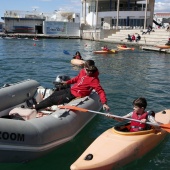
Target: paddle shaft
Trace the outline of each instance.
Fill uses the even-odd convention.
[[[68,109],[75,110],[83,112],[89,112],[102,115],[106,116],[106,114],[102,112],[91,110],[89,110],[87,109],[74,106],[64,105],[66,106],[59,106],[59,108]],[[154,124],[156,123],[146,122],[142,122],[139,120],[134,119],[130,118],[127,118],[120,116],[110,114],[110,117],[120,118],[123,119],[137,122],[142,123],[149,124],[154,126],[158,126],[158,127],[162,125]]]
[[[134,119],[130,118],[126,118],[124,117],[111,114],[109,114],[110,116],[114,118],[115,116],[115,118],[119,118],[123,119],[137,122],[142,123],[143,123],[155,126],[160,126],[156,124],[155,123],[147,122],[142,122],[139,120]],[[101,112],[90,110],[88,110],[88,112],[97,113],[95,114],[105,115],[106,117],[106,114]]]
[[[130,118],[127,118],[120,116],[110,114],[110,118],[111,117],[119,118],[127,120],[134,121],[141,123],[143,123],[159,127],[163,128],[164,130],[170,133],[170,124],[161,124],[159,125],[155,123],[147,122],[142,122],[139,120],[134,119]],[[103,115],[107,116],[106,115],[105,113],[91,110],[86,110],[88,109],[78,107],[76,106],[65,105],[63,106],[57,106],[62,109],[67,109],[74,110],[82,112],[91,112],[97,114]]]

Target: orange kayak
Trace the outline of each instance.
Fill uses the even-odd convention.
[[[71,61],[71,65],[72,63],[73,65],[83,67],[85,61],[84,60],[76,59],[72,59]]]
[[[153,128],[149,129],[151,130],[147,130],[136,132],[126,132],[125,129],[126,126],[122,127],[123,126],[117,126],[112,128],[111,128],[106,131],[98,137],[70,167],[71,170],[112,170],[113,168],[117,169],[135,160],[140,158],[146,154],[151,150],[157,146],[165,137],[168,133],[165,129],[161,128],[158,132]],[[160,112],[156,114],[155,119],[159,122],[165,124],[169,124],[170,122],[170,110],[165,110],[164,112]]]
[[[127,48],[124,47],[118,46],[116,47],[120,50],[134,50],[136,48],[131,48],[125,47]]]
[[[169,45],[159,45],[155,46],[155,47],[163,49],[169,49],[170,47]]]
[[[95,51],[92,53],[97,54],[113,54],[119,52],[116,50],[112,49],[108,51],[99,50],[101,51]]]

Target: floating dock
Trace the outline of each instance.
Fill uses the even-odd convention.
[[[153,51],[162,52],[166,53],[170,53],[170,49],[164,49],[152,46],[140,46],[140,49],[144,50]]]

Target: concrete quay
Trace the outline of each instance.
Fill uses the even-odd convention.
[[[134,30],[122,30],[118,31],[115,33],[102,40],[101,41],[113,43],[120,44],[125,44],[131,46],[137,46],[141,49],[146,50],[155,51],[167,53],[170,53],[170,49],[164,49],[156,47],[157,46],[161,45],[165,45],[166,42],[167,44],[169,37],[170,39],[170,32],[168,32],[164,29],[155,29],[154,32],[149,33],[151,34],[143,34],[142,36],[142,30],[136,29],[132,29]],[[128,34],[133,35],[134,33],[135,37],[138,33],[141,37],[141,40],[137,42],[136,41],[132,42],[128,42],[126,38],[127,38]],[[146,31],[145,29],[144,32]]]
[[[142,31],[144,30],[136,29],[129,29],[127,30],[83,30],[82,32],[82,36],[76,36],[78,37],[73,36],[69,36],[63,35],[62,36],[58,35],[51,35],[39,34],[19,33],[10,33],[8,34],[0,33],[0,37],[6,37],[6,36],[10,37],[17,36],[15,37],[26,38],[24,37],[30,38],[34,38],[35,36],[39,39],[43,38],[52,39],[81,39],[97,41],[112,43],[117,44],[125,44],[129,46],[135,46],[141,48],[139,49],[154,51],[168,53],[170,53],[170,49],[164,49],[156,47],[158,45],[165,45],[170,37],[170,32],[168,32],[164,29],[155,29],[154,32],[149,33],[151,34],[146,34],[142,35]],[[126,40],[128,34],[133,35],[131,34],[137,35],[138,33],[141,37],[141,40],[137,42],[136,41],[132,42],[128,42],[127,39]]]
[[[61,35],[63,36],[59,35],[51,35],[41,34],[37,34],[31,33],[33,34],[29,33],[10,33],[6,34],[2,32],[0,32],[0,37],[4,38],[7,37],[13,37],[26,38],[26,37],[28,38],[32,38],[37,37],[39,39],[44,39],[42,38],[49,39],[80,39],[80,37],[78,36],[73,36]]]

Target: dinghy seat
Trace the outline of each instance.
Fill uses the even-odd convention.
[[[19,108],[16,108],[12,109],[9,113],[9,115],[11,115],[15,117],[15,115],[18,119],[19,117],[24,120],[28,120],[31,119],[36,118],[37,114],[37,111],[35,109],[21,108],[17,107]]]
[[[39,87],[36,93],[33,98],[36,102],[37,103],[39,103],[43,100],[51,95],[54,91],[50,89],[42,88],[44,87]]]

